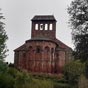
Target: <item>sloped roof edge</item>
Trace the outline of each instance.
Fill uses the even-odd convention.
[[[45,20],[44,21],[48,20],[52,21],[56,21],[55,17],[53,16],[55,15],[36,15],[30,20],[34,21],[38,20],[37,21]]]
[[[64,43],[58,39],[55,39],[56,43],[62,48],[67,49],[72,49],[72,48],[68,46]]]
[[[72,51],[72,48],[68,46],[64,43],[58,39],[53,40],[47,39],[35,39],[37,38],[26,40],[26,43],[17,48],[13,51],[26,50],[26,44],[27,42],[34,41],[50,41],[56,43],[60,48],[65,49],[71,49]]]
[[[25,50],[25,46],[27,45],[24,44],[22,45],[14,50],[14,51]]]

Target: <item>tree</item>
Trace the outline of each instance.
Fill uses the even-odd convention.
[[[77,85],[79,78],[81,75],[82,74],[84,74],[85,68],[85,64],[84,64],[77,60],[78,61],[73,61],[65,65],[64,70],[64,75],[66,80],[67,80],[70,85],[75,86]],[[74,88],[74,87],[73,86],[73,88]]]
[[[5,30],[4,29],[5,23],[4,25],[3,19],[5,19],[2,15],[2,13],[0,13],[0,60],[2,60],[3,62],[3,60],[6,56],[7,49],[6,46],[6,41],[8,38]]]
[[[81,60],[84,61],[88,60],[88,0],[76,0],[72,1],[70,6],[68,8],[68,14],[70,15],[70,19],[69,22],[71,26],[72,30],[72,37],[75,47],[74,54],[76,58]]]
[[[0,62],[0,74],[7,73],[8,65],[5,63],[1,61]]]

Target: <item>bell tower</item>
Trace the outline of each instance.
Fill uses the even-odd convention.
[[[56,37],[56,20],[53,15],[36,15],[36,17],[35,15],[31,21],[32,21],[32,27],[31,34],[31,38],[44,38],[55,39]]]

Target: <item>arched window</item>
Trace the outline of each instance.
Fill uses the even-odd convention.
[[[41,52],[41,48],[42,47],[38,46],[36,48],[36,53],[40,53]]]
[[[38,24],[35,24],[35,30],[38,30]]]
[[[43,30],[43,24],[40,24],[40,30]]]
[[[49,29],[52,30],[53,28],[52,29],[52,24],[50,24]]]
[[[48,30],[48,24],[45,24],[45,30]]]
[[[54,53],[54,48],[51,48],[51,53]]]
[[[47,45],[45,48],[45,52],[47,52],[47,54],[50,50],[50,49]]]

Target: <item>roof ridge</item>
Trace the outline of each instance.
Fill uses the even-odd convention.
[[[32,21],[37,20],[49,20],[56,21],[55,17],[53,16],[55,15],[35,15],[32,19]]]

